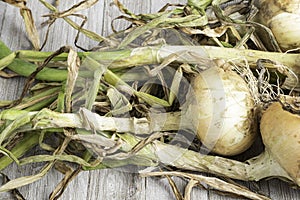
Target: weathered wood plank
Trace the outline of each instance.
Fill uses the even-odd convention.
[[[166,178],[141,178],[135,173],[119,169],[108,169],[89,172],[83,172],[72,182],[66,190],[61,199],[86,199],[90,200],[103,199],[116,199],[145,200],[158,199],[163,200],[174,199],[174,196]],[[26,36],[20,15],[18,9],[0,2],[0,38],[13,50],[30,48],[30,44]],[[94,7],[87,11],[80,12],[87,16],[89,20],[84,27],[102,35],[109,35],[112,31],[110,25],[110,21],[121,14],[114,5],[112,7],[112,0],[100,0]],[[35,199],[47,199],[49,195],[56,185],[62,178],[61,174],[53,170],[42,179],[30,185],[22,187],[20,190],[28,200]],[[53,51],[64,45],[69,45],[74,47],[74,41],[77,31],[73,30],[64,20],[59,20],[51,29],[48,42],[43,50]],[[270,181],[261,181],[258,185],[260,192],[269,196],[273,199],[291,199],[293,200],[300,199],[300,191],[289,188],[287,184],[277,180]],[[157,12],[161,7],[167,3],[184,3],[187,1],[181,0],[123,0],[122,3],[135,13]],[[6,79],[0,78],[0,93],[1,99],[16,99],[20,93],[23,83],[23,79]],[[4,171],[11,178],[15,178],[22,175],[38,173],[42,166],[38,164],[26,166],[19,168],[14,164]],[[43,39],[46,29],[40,25],[45,19],[41,18],[41,15],[49,13],[46,8],[42,8],[37,0],[30,0],[27,5],[32,9],[35,19],[37,19],[37,25],[41,34],[41,42]],[[211,200],[232,199],[232,198],[219,196],[214,192],[201,189],[195,189],[192,194],[193,199],[207,199]],[[91,40],[81,34],[78,44],[85,48],[90,48],[98,44]],[[75,1],[60,1],[60,11],[69,8]],[[174,178],[181,192],[183,192],[186,182],[178,178]],[[114,23],[116,29],[123,29],[129,25],[121,20]],[[82,19],[73,17],[77,23],[81,23]],[[254,184],[244,184],[247,186],[254,188]],[[0,199],[7,198],[1,194]]]

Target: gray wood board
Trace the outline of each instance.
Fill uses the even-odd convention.
[[[66,200],[79,199],[98,200],[103,199],[112,200],[127,199],[148,200],[157,199],[164,200],[175,199],[170,186],[165,178],[141,178],[137,174],[118,169],[107,169],[88,172],[82,172],[68,187],[61,198]],[[26,36],[22,20],[19,14],[19,9],[1,2],[0,3],[0,37],[12,50],[25,49],[30,49],[30,44]],[[85,27],[102,35],[107,35],[112,32],[110,24],[110,21],[121,14],[116,7],[112,5],[112,0],[100,0],[93,8],[80,12],[89,19]],[[270,181],[261,181],[257,184],[249,183],[243,183],[246,187],[256,188],[259,192],[268,196],[275,200],[287,199],[294,200],[300,199],[300,191],[292,189],[285,183],[278,180],[272,180]],[[24,187],[20,188],[20,192],[29,200],[42,199],[47,199],[49,195],[59,181],[63,176],[55,170],[53,170],[39,181]],[[77,32],[62,20],[59,20],[51,30],[47,45],[44,50],[47,51],[53,51],[64,45],[74,46],[74,39]],[[122,2],[134,13],[143,13],[156,12],[167,3],[186,3],[182,0],[123,0]],[[20,93],[24,82],[24,78],[18,78],[8,79],[0,78],[0,92],[1,100],[15,99]],[[12,179],[25,175],[37,173],[43,167],[39,164],[19,167],[13,164],[3,171]],[[40,32],[41,39],[43,41],[45,30],[40,24],[45,20],[41,16],[49,12],[36,0],[32,0],[28,2],[28,7],[31,8]],[[200,188],[194,188],[192,195],[192,199],[207,199],[212,200],[231,199],[235,198],[221,196],[212,191],[208,191]],[[97,43],[81,35],[79,42],[81,46],[88,48],[94,47]],[[61,1],[59,9],[62,10],[67,8],[75,2],[73,1]],[[180,189],[183,193],[186,182],[178,178],[174,178]],[[129,25],[121,21],[116,21],[115,27],[121,29]],[[1,194],[0,199],[11,199],[7,194]],[[76,22],[80,23],[81,19],[77,18],[73,18]]]

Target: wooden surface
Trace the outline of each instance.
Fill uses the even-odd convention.
[[[82,172],[69,186],[61,198],[65,200],[81,200],[85,199],[90,200],[122,200],[126,199],[131,200],[153,200],[157,199],[164,200],[175,199],[172,191],[166,179],[154,178],[141,178],[135,173],[130,173],[123,170],[113,169],[102,170],[89,172]],[[0,2],[0,37],[12,50],[25,49],[30,49],[30,44],[25,33],[23,24],[17,8]],[[85,27],[88,29],[103,35],[111,34],[110,21],[120,14],[116,7],[112,5],[112,0],[100,0],[94,7],[81,13],[88,16],[89,20]],[[270,197],[275,200],[281,200],[285,199],[294,200],[300,199],[300,191],[289,188],[287,184],[277,180],[270,181],[262,181],[257,184],[251,183],[245,183],[246,186]],[[49,174],[39,181],[35,183],[21,188],[20,191],[27,200],[39,200],[48,199],[48,196],[62,177],[62,175],[53,169]],[[52,29],[48,42],[44,50],[53,51],[64,45],[75,46],[73,44],[76,33],[68,24],[60,20]],[[171,3],[186,2],[183,0],[122,0],[123,3],[135,13],[142,13],[155,12],[168,2]],[[0,97],[2,100],[7,99],[14,99],[19,95],[23,84],[23,79],[6,79],[0,78]],[[42,166],[38,164],[18,168],[14,164],[3,171],[12,179],[23,175],[37,173]],[[28,7],[32,9],[42,40],[46,29],[39,24],[44,20],[41,16],[49,12],[36,0],[29,0]],[[212,191],[208,191],[204,189],[197,188],[193,190],[192,199],[210,200],[233,199],[233,198],[221,196]],[[81,35],[79,44],[84,47],[90,48],[96,45],[97,43]],[[72,5],[75,1],[60,1],[60,9],[62,10]],[[182,192],[184,191],[185,181],[175,178],[175,180]],[[0,199],[11,199],[8,194],[0,194]],[[118,21],[115,26],[123,28],[127,25]],[[80,23],[80,19],[74,19]]]

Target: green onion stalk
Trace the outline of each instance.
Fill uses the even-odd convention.
[[[145,141],[136,133],[149,133],[157,131],[172,131],[177,128],[175,124],[168,124],[170,117],[163,126],[159,128],[161,117],[158,113],[152,120],[144,118],[139,119],[133,118],[124,118],[104,117],[83,108],[79,113],[60,113],[46,109],[37,112],[7,110],[1,114],[1,120],[9,120],[20,126],[8,126],[2,132],[2,138],[15,132],[21,132],[69,128],[75,128],[78,134],[69,136],[71,139],[80,141],[88,147],[99,147],[90,150],[103,157],[99,164],[83,162],[82,159],[65,156],[35,156],[25,158],[18,162],[24,164],[37,161],[47,161],[57,159],[63,161],[71,161],[82,165],[83,169],[87,170],[116,167],[132,164],[140,166],[156,166],[160,163],[168,166],[172,166],[184,170],[190,170],[196,172],[206,172],[220,176],[246,181],[257,181],[269,177],[278,177],[293,182],[299,186],[299,180],[297,176],[290,173],[281,163],[276,157],[279,153],[274,152],[271,144],[272,140],[267,140],[263,142],[268,145],[262,154],[249,160],[242,162],[217,156],[205,155],[198,152],[156,140]],[[102,156],[100,146],[105,146],[112,149],[117,148],[119,152]],[[281,134],[272,135],[280,141],[280,137],[287,137]],[[8,190],[5,186],[1,186],[0,191]],[[1,163],[1,168],[4,168],[8,163]],[[282,148],[287,149],[289,144],[287,143]]]
[[[109,64],[108,69],[112,70],[118,70],[131,67],[153,64],[159,64],[172,54],[178,54],[178,62],[198,64],[200,58],[198,57],[210,59],[223,59],[226,61],[233,61],[238,62],[247,61],[251,67],[255,68],[258,61],[262,59],[269,60],[276,62],[276,66],[282,70],[291,72],[293,75],[289,74],[285,87],[291,89],[297,87],[298,83],[298,76],[300,73],[300,69],[299,62],[300,58],[299,54],[291,54],[272,52],[267,52],[255,50],[227,48],[211,46],[167,46],[153,47],[140,47],[132,49],[111,50],[95,52],[78,52],[78,56],[82,59],[89,57],[104,64]],[[29,62],[39,62],[43,61],[51,55],[51,52],[41,52],[22,50],[15,52],[11,52],[9,48],[2,42],[0,42],[0,58],[6,62],[0,62],[0,64],[6,66],[11,70],[20,75],[24,76],[28,76],[36,70],[36,65]],[[67,77],[67,70],[65,69],[44,68],[42,71],[37,74],[36,79],[48,81],[64,81]],[[63,53],[53,58],[53,61],[67,61],[68,53]]]

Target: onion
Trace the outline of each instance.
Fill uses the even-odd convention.
[[[280,47],[284,50],[294,49],[300,47],[300,39],[299,35],[300,29],[300,0],[256,0],[255,2],[257,7],[259,8],[258,20],[261,24],[265,25],[270,28],[274,35]]]
[[[248,149],[254,141],[256,135],[255,128],[255,122],[254,101],[247,83],[235,72],[230,69],[224,69],[221,67],[212,67],[200,73],[200,74],[193,79],[192,84],[196,97],[197,105],[193,108],[198,125],[197,129],[197,135],[204,145],[217,154],[229,156],[236,155]]]
[[[167,113],[151,114],[150,119],[122,118],[112,118],[90,115],[83,115],[92,125],[95,130],[101,130],[121,132],[129,132],[137,134],[147,134],[158,131],[170,131],[184,129],[191,130],[195,133],[205,146],[217,154],[229,156],[240,154],[249,148],[254,142],[256,135],[255,105],[252,95],[247,83],[236,72],[232,71],[233,66],[227,64],[221,63],[221,60],[217,60],[215,65],[200,73],[190,82],[194,92],[197,103],[188,106],[194,107],[189,112]],[[36,123],[34,128],[47,128],[47,126],[64,127],[85,128],[81,121],[80,116],[68,114],[60,115],[59,120],[53,112],[44,111],[39,113],[39,117],[35,119]],[[28,131],[33,127],[24,127],[23,130],[29,128]],[[192,95],[189,99],[195,99]],[[48,121],[51,115],[51,122]]]
[[[174,145],[167,144],[158,140],[154,141],[137,153],[138,159],[129,159],[132,163],[141,166],[145,166],[162,163],[168,165],[181,169],[202,172],[207,172],[221,176],[247,181],[257,181],[265,178],[276,177],[291,181],[300,186],[300,167],[299,163],[300,159],[300,116],[289,112],[283,109],[280,103],[276,102],[271,104],[263,113],[260,126],[262,138],[265,145],[265,151],[259,155],[244,162],[234,160],[217,156],[206,155]],[[80,113],[59,113],[46,109],[39,112],[32,112],[17,110],[9,110],[1,112],[0,119],[12,120],[22,127],[12,126],[6,127],[1,134],[5,135],[16,130],[26,131],[37,130],[52,128],[73,128],[91,130],[104,130],[122,132],[116,136],[122,138],[121,149],[126,152],[131,152],[134,147],[141,141],[140,138],[129,133],[141,132],[145,134],[153,131],[159,133],[164,130],[172,130],[177,129],[176,124],[178,124],[178,115],[165,121],[160,118],[161,113],[152,118],[155,121],[147,121],[147,119],[104,117],[85,109],[80,111]],[[92,144],[102,145],[112,141],[115,145],[120,141],[113,138],[111,140],[99,134],[79,134],[72,136],[72,139],[79,140]],[[115,161],[107,159],[106,164],[111,167],[122,166],[124,162],[118,163],[119,159]],[[3,169],[6,162],[0,159]],[[0,191],[4,191],[3,186]],[[23,120],[29,120],[24,122]]]
[[[266,149],[271,155],[289,175],[296,184],[300,186],[300,116],[296,114],[293,114],[288,111],[284,110],[282,106],[279,102],[276,102],[271,105],[264,113],[262,117],[260,126],[262,138],[265,145]]]
[[[281,103],[277,102],[274,102],[263,112],[260,125],[261,134],[265,148],[263,152],[259,155],[250,159],[245,162],[241,162],[234,160],[216,156],[199,155],[199,157],[196,152],[189,151],[184,153],[184,150],[180,151],[174,147],[167,148],[166,146],[160,148],[154,147],[159,150],[157,155],[162,155],[160,161],[167,158],[175,160],[172,154],[179,155],[185,155],[170,163],[177,167],[192,170],[207,171],[218,175],[246,181],[258,181],[267,178],[279,178],[286,181],[295,183],[296,185],[300,186],[300,116],[297,114],[293,114],[282,107]],[[289,103],[288,107],[293,107],[293,105]],[[168,152],[171,152],[167,155],[169,156],[163,155]],[[291,98],[294,102],[295,98]],[[298,106],[298,112],[300,110]]]

